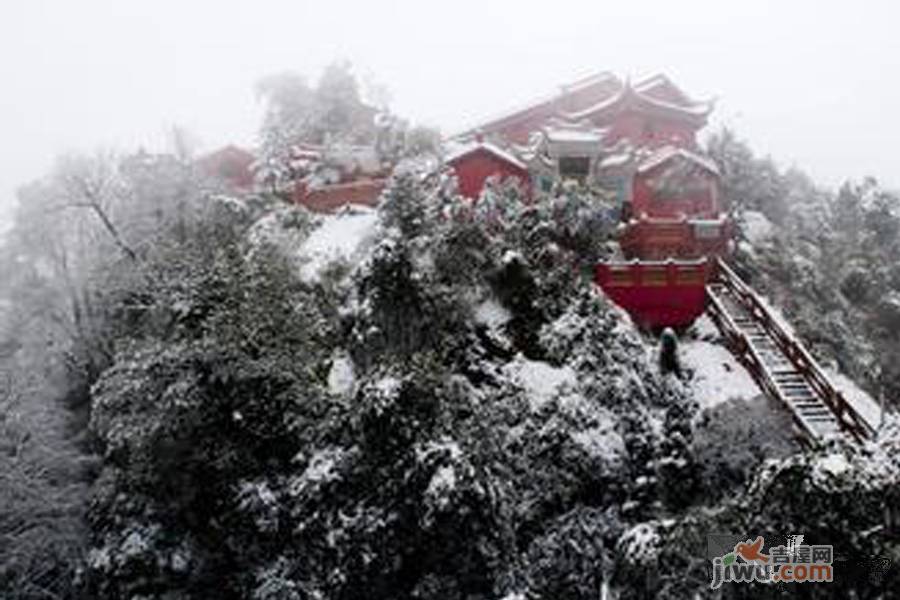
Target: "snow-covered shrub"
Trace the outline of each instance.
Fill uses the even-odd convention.
[[[612,547],[621,530],[621,525],[613,511],[584,507],[577,507],[550,523],[543,533],[531,541],[524,557],[524,577],[528,597],[576,600],[591,598],[602,598],[601,588],[611,580],[614,559]]]
[[[428,193],[423,185],[421,174],[414,171],[398,171],[392,177],[387,188],[382,195],[379,206],[379,215],[384,229],[396,229],[405,238],[410,240],[429,231],[433,226],[433,216],[436,211],[431,205],[436,199]]]
[[[840,289],[842,294],[850,301],[856,303],[864,302],[871,291],[871,283],[869,273],[864,269],[858,267],[849,271],[843,278],[840,283]]]
[[[366,368],[384,353],[400,357],[424,350],[443,351],[465,334],[464,309],[453,289],[434,283],[428,269],[414,263],[413,248],[403,239],[387,238],[374,249],[368,263],[355,275],[359,309],[352,315],[353,323],[351,351],[356,363]]]
[[[716,499],[729,496],[745,485],[754,471],[768,458],[782,458],[797,451],[798,447],[794,439],[790,417],[783,409],[772,401],[757,398],[752,400],[734,399],[706,409],[700,413],[699,418],[694,427],[692,450],[700,467],[701,482],[707,499]]]
[[[451,285],[465,286],[469,285],[476,286],[484,282],[494,268],[499,259],[496,239],[491,238],[479,221],[451,221],[437,238],[434,249],[434,258],[435,274],[439,281]]]

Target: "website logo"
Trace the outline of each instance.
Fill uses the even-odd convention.
[[[736,543],[732,550],[712,558],[711,581],[711,589],[717,589],[725,583],[783,583],[832,582],[834,553],[832,545],[803,545],[803,535],[789,537],[789,544],[774,547],[764,552],[764,538],[761,536]]]

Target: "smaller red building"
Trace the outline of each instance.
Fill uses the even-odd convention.
[[[595,184],[614,194],[624,221],[619,242],[626,261],[607,261],[596,266],[595,280],[613,301],[628,310],[639,324],[650,328],[687,325],[705,309],[705,287],[713,257],[727,251],[731,223],[720,207],[718,167],[701,153],[695,136],[706,124],[714,103],[693,100],[663,74],[636,81],[624,80],[605,72],[564,86],[557,93],[487,121],[460,134],[454,139],[479,142],[445,161],[455,170],[462,195],[477,199],[488,177],[517,177],[543,191],[551,191],[556,181],[575,180]],[[484,143],[482,134],[493,144]]]
[[[655,152],[639,164],[634,175],[631,212],[636,216],[644,214],[652,218],[678,219],[689,216],[693,218],[714,218],[720,211],[718,194],[719,174],[717,166],[710,160],[686,149],[672,146],[667,146]]]
[[[530,189],[530,177],[528,167],[525,163],[510,153],[493,144],[481,140],[472,145],[464,147],[447,157],[445,163],[453,169],[458,179],[460,192],[463,196],[474,200],[479,197],[486,181],[490,177],[496,177],[501,180],[512,178],[517,179],[526,189]]]
[[[247,190],[252,188],[254,183],[253,165],[256,159],[252,152],[233,145],[229,145],[208,154],[198,159],[197,163],[202,172],[208,176],[225,182],[235,188]]]
[[[620,241],[625,257],[657,260],[671,257],[686,258],[724,254],[730,234],[730,222],[721,210],[719,198],[719,172],[715,164],[708,159],[685,149],[668,146],[657,151],[638,164],[634,175],[630,208],[631,218]]]

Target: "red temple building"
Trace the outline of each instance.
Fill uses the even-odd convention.
[[[601,73],[561,87],[556,93],[517,109],[486,120],[449,140],[457,146],[445,162],[456,173],[462,195],[477,200],[487,179],[516,177],[538,193],[550,191],[558,180],[574,179],[608,189],[616,199],[625,225],[619,241],[623,255],[619,261],[597,265],[597,281],[612,299],[630,311],[637,322],[648,327],[685,326],[702,312],[705,294],[703,288],[710,270],[705,259],[725,252],[731,229],[720,202],[720,173],[715,163],[703,154],[697,143],[697,132],[704,127],[714,104],[692,99],[663,74],[632,82],[608,73]]]
[[[706,123],[713,103],[692,100],[663,75],[657,75],[634,83],[623,81],[611,73],[601,73],[560,88],[558,93],[529,105],[485,121],[463,133],[462,137],[483,133],[488,139],[501,138],[510,144],[528,145],[533,134],[555,118],[571,122],[587,121],[595,127],[609,130],[606,140],[607,145],[624,138],[639,145],[662,145],[672,143],[684,146],[695,146],[695,135]]]
[[[237,189],[248,190],[252,188],[254,184],[253,166],[256,159],[252,152],[233,145],[229,145],[201,157],[197,161],[199,168],[208,176],[221,181]]]

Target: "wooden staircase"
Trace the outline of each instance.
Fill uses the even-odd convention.
[[[754,378],[764,392],[782,403],[790,412],[803,440],[812,445],[822,444],[836,438],[845,438],[859,442],[872,436],[873,429],[833,385],[809,353],[757,294],[720,259],[716,267],[716,276],[707,287],[708,303],[707,312],[722,333],[729,347]]]

